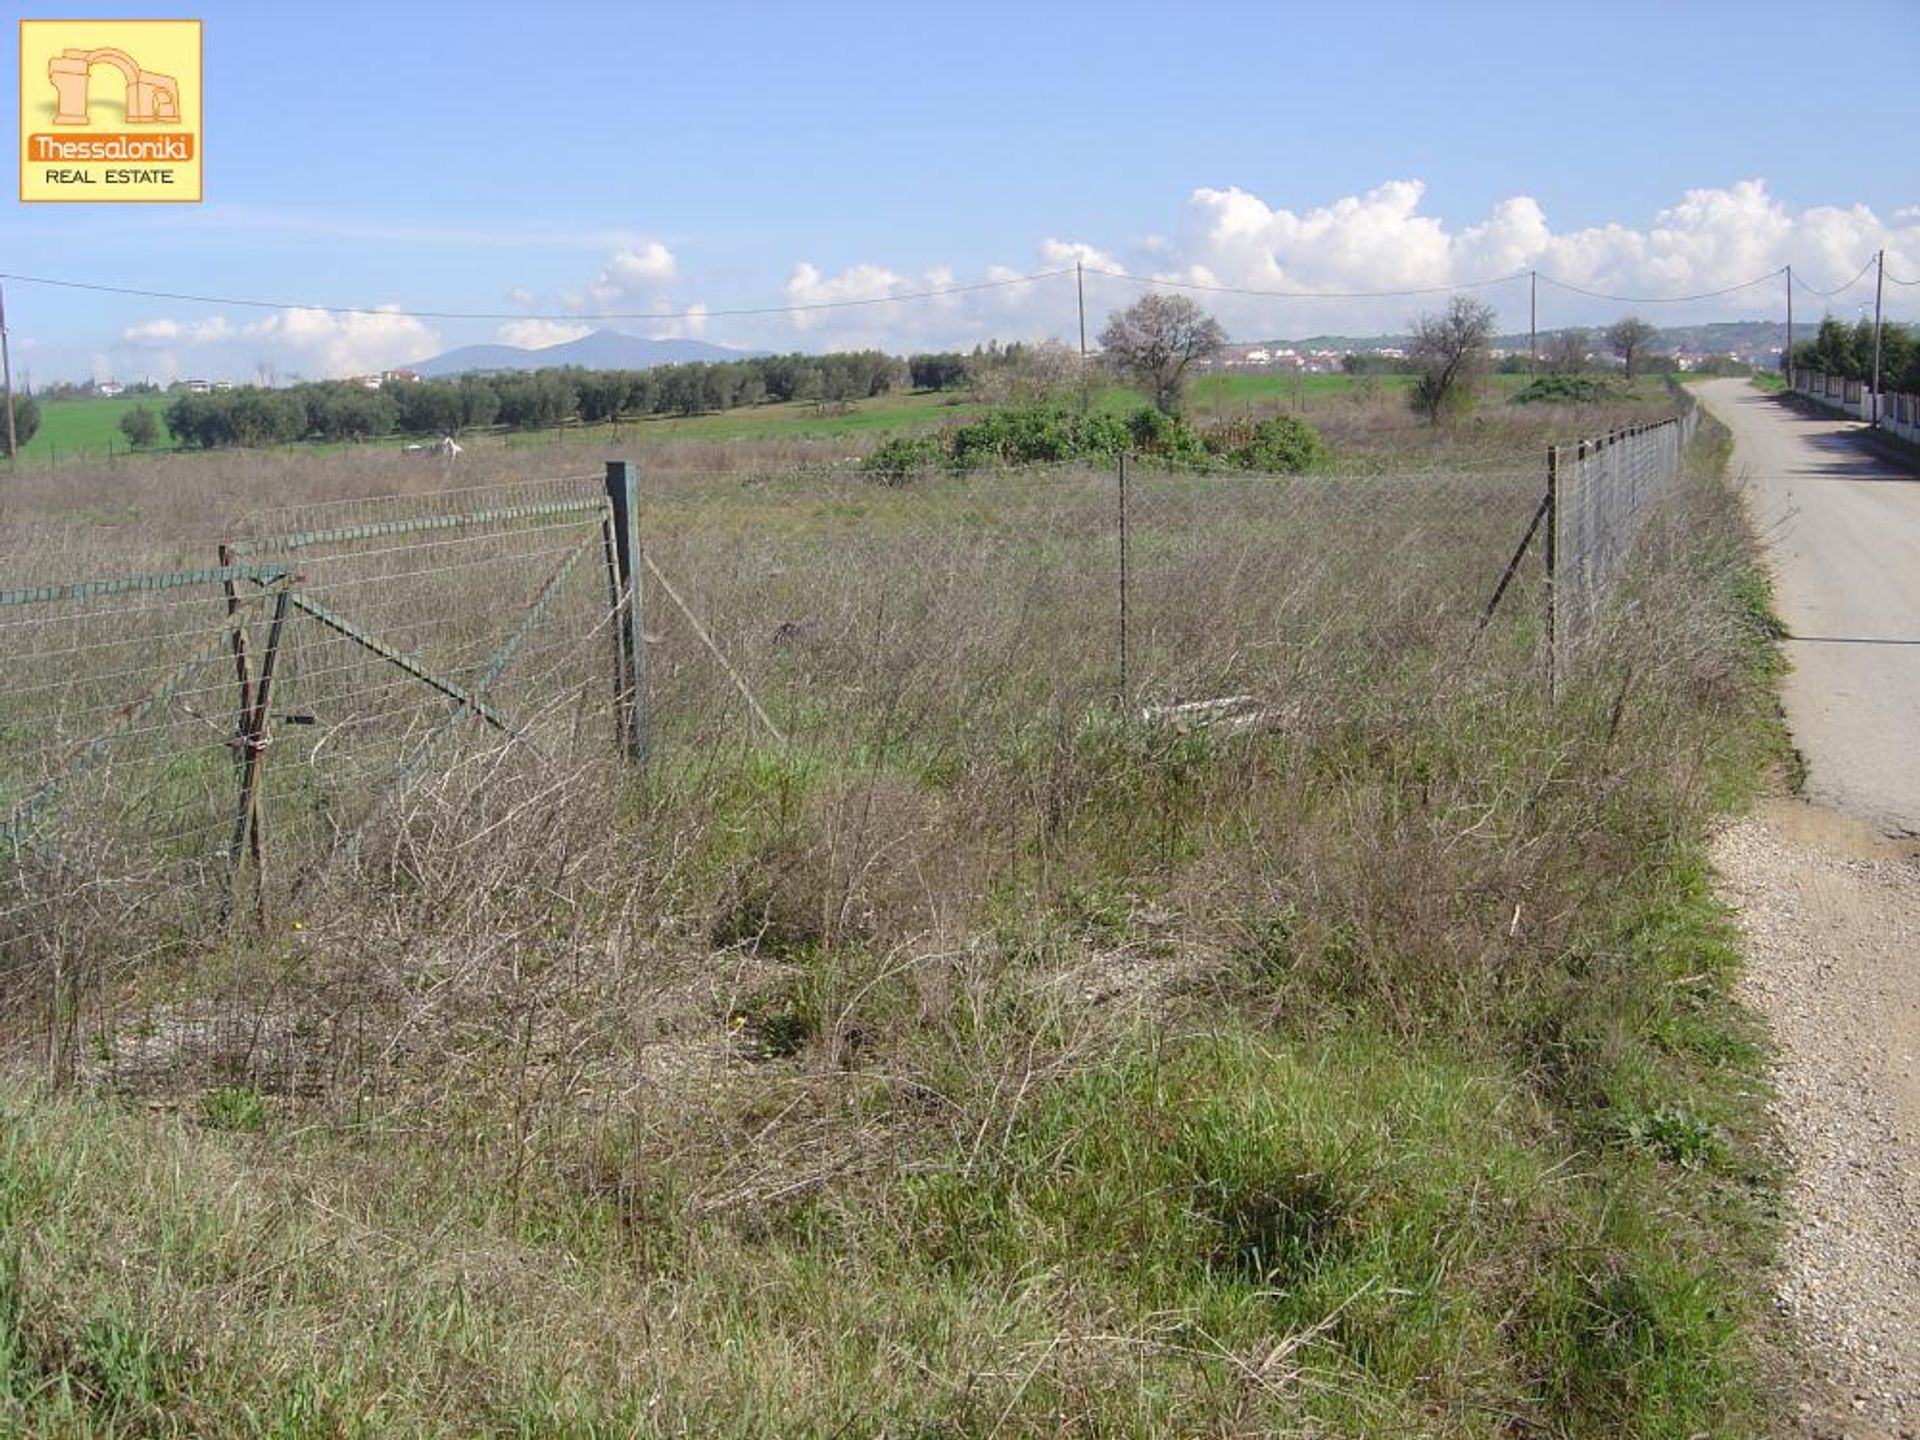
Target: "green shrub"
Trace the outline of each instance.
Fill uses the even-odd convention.
[[[1126,418],[1125,428],[1132,450],[1137,453],[1173,460],[1199,463],[1205,460],[1205,447],[1184,420],[1151,407],[1141,407]]]
[[[886,441],[867,457],[863,466],[864,471],[887,484],[902,484],[917,474],[946,464],[949,457],[938,436],[900,436]]]
[[[962,469],[1085,461],[1102,463],[1129,449],[1178,457],[1199,452],[1196,440],[1181,422],[1169,421],[1146,408],[1125,422],[1109,414],[1078,414],[1051,405],[999,408],[977,420],[943,430],[939,435],[895,438],[878,447],[864,462],[864,471],[888,483],[899,483],[916,472],[942,465]]]
[[[1331,452],[1322,436],[1306,422],[1290,416],[1278,416],[1261,421],[1249,428],[1233,427],[1210,439],[1209,447],[1237,468],[1274,473],[1300,474],[1322,466],[1331,458]]]
[[[1126,430],[1107,415],[1083,416],[1049,406],[1002,409],[948,432],[955,463],[963,469],[995,464],[1008,465],[1064,462],[1115,455],[1127,446]]]
[[[1618,397],[1620,390],[1609,378],[1581,375],[1549,374],[1538,377],[1513,397],[1513,404],[1552,403],[1594,403]]]

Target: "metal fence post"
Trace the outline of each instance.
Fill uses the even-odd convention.
[[[1124,699],[1129,682],[1129,522],[1128,503],[1129,487],[1128,458],[1123,450],[1118,458],[1118,544],[1119,548],[1118,597],[1118,661],[1119,689]]]
[[[625,613],[615,631],[621,654],[621,672],[618,678],[617,719],[621,743],[635,762],[644,764],[650,752],[641,586],[639,578],[641,540],[638,525],[638,479],[635,465],[626,461],[609,461],[606,465],[606,487],[611,510],[615,569],[619,600],[625,602]]]
[[[1559,446],[1549,446],[1547,454],[1547,476],[1544,523],[1543,560],[1544,624],[1547,658],[1549,701],[1556,701],[1558,692],[1559,620],[1556,580],[1558,564],[1560,507],[1558,478],[1559,466]]]

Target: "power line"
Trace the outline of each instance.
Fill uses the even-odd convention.
[[[1719,297],[1754,287],[1777,278],[1786,271],[1784,266],[1752,279],[1719,289],[1678,296],[1632,296],[1607,293],[1584,288],[1558,279],[1545,272],[1539,272],[1540,279],[1558,288],[1587,297],[1620,303],[1641,304],[1684,303]]]
[[[676,321],[812,313],[923,301],[1043,282],[1077,274],[1065,267],[1009,277],[886,295],[792,304],[708,309],[576,312],[423,310],[361,305],[342,305],[179,292],[0,271],[0,280],[50,288],[201,305],[267,310],[302,309],[337,315],[376,315],[435,321]],[[1533,276],[1562,290],[1598,300],[1635,304],[1689,303],[1736,293],[1773,280],[1790,270],[1785,266],[1752,279],[1717,289],[1684,295],[1640,296],[1614,294],[1578,286],[1542,271],[1520,270],[1505,275],[1434,286],[1352,290],[1271,289],[1144,276],[1117,269],[1094,269],[1090,273],[1144,286],[1247,297],[1289,300],[1367,300],[1422,297],[1497,287]],[[1793,284],[1818,297],[1830,298],[1854,287],[1875,264],[1871,257],[1848,282],[1832,290],[1820,290],[1793,276]],[[1888,274],[1888,281],[1904,287],[1920,283]]]
[[[1875,264],[1876,257],[1869,257],[1856,274],[1844,284],[1829,290],[1822,290],[1807,284],[1803,281],[1796,278],[1795,283],[1808,292],[1822,298],[1830,298],[1851,288],[1860,281]]]
[[[1089,272],[1146,286],[1172,288],[1199,292],[1282,299],[1309,300],[1343,299],[1356,300],[1415,297],[1497,286],[1526,278],[1529,272],[1524,270],[1493,278],[1461,282],[1448,285],[1360,291],[1283,290],[1231,286],[1136,275],[1116,269],[1097,269]]]
[[[497,312],[417,310],[371,306],[345,306],[175,292],[0,272],[0,280],[54,288],[214,306],[275,310],[303,309],[343,315],[376,315],[423,320],[475,320],[498,321],[535,320],[575,322],[586,320],[664,321],[806,313],[925,300],[1034,283],[1073,274],[1064,268],[1006,278],[890,295],[774,306],[641,312],[548,313],[524,311]]]

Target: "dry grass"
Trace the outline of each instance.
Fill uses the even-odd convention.
[[[1629,596],[1547,705],[1526,587],[1477,647],[1472,624],[1538,492],[1487,437],[1444,441],[1476,464],[1305,482],[1140,475],[1132,499],[1131,697],[1117,702],[1113,480],[1079,471],[879,486],[745,452],[650,463],[645,528],[654,559],[786,736],[766,736],[684,614],[648,593],[656,759],[634,776],[598,734],[543,751],[475,742],[356,827],[353,847],[316,846],[300,887],[275,891],[266,933],[209,943],[185,909],[163,954],[120,883],[7,941],[8,1040],[118,1105],[11,1093],[1,1184],[0,1419],[51,1428],[229,1432],[1681,1434],[1746,1425],[1742,1270],[1757,1243],[1751,1052],[1716,993],[1730,960],[1685,861],[1705,815],[1769,756],[1760,626],[1737,512],[1707,475],[1655,523]],[[218,459],[200,477],[169,461],[122,493],[146,532],[127,559],[195,548],[172,530],[245,495],[245,468]],[[1145,702],[1253,694],[1264,721],[1237,736],[1143,718]],[[604,686],[606,635],[564,625],[545,664]],[[32,884],[75,888],[119,855],[66,851]],[[58,530],[13,512],[7,551]],[[343,499],[381,487],[348,464]],[[483,574],[450,599],[485,608]]]

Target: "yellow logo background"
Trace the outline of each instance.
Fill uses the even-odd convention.
[[[199,20],[20,20],[20,199],[25,202],[132,203],[192,202],[202,200],[202,28]],[[50,64],[64,72],[66,113],[62,112],[63,89],[50,76]],[[105,50],[126,58],[138,73],[130,78],[119,58],[95,54]],[[85,106],[86,123],[75,124],[76,95]],[[84,88],[75,78],[85,65]]]

